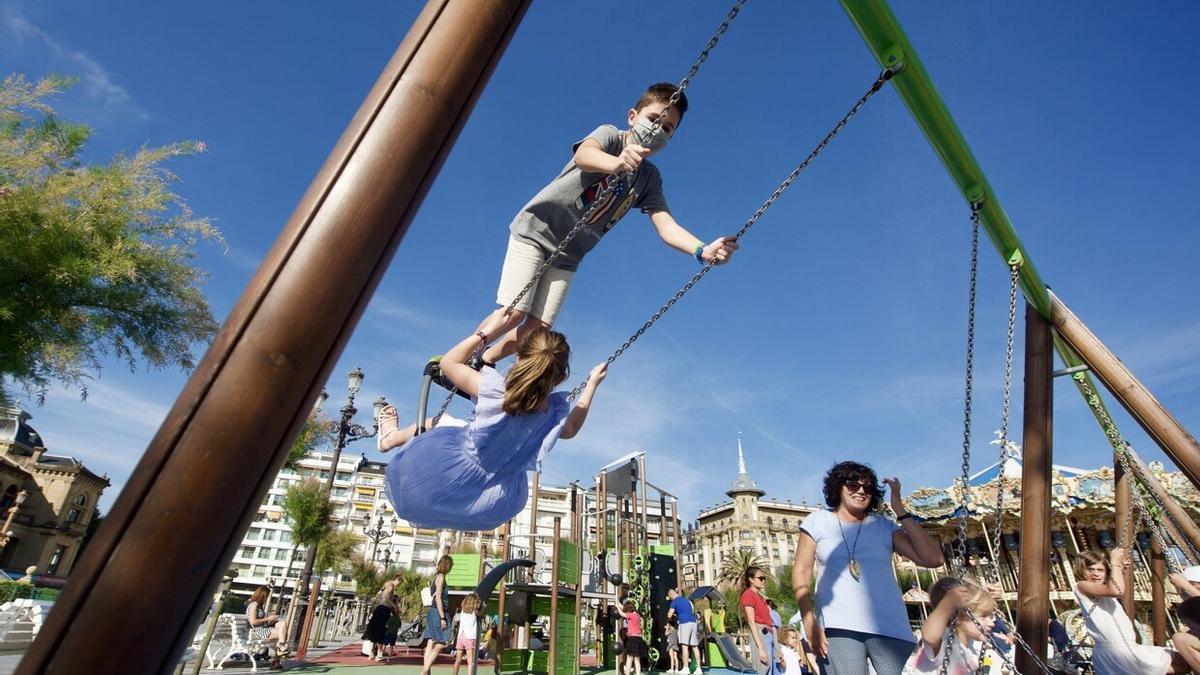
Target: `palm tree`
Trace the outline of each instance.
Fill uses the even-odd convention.
[[[789,618],[794,615],[796,610],[795,597],[792,582],[793,565],[789,564],[780,567],[774,575],[768,576],[765,589],[765,593],[768,598],[775,601],[782,619],[786,623]]]
[[[430,576],[420,574],[411,569],[399,570],[400,582],[395,589],[397,613],[400,617],[405,618],[419,615],[421,610],[421,590],[428,586],[432,579]]]

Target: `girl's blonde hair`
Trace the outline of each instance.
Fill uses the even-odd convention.
[[[790,626],[783,626],[779,632],[779,644],[787,646],[790,646],[790,643],[792,635],[799,635],[798,631]]]
[[[960,580],[954,577],[943,577],[936,582],[929,592],[931,605],[936,607],[950,590],[959,586],[965,586],[971,590],[971,596],[966,608],[975,616],[986,615],[996,612],[997,607],[996,601],[985,588],[976,581],[970,578],[964,578]],[[965,613],[959,616],[959,621],[971,621]]]
[[[502,407],[507,414],[514,415],[531,414],[545,409],[550,395],[554,388],[568,377],[569,369],[570,348],[563,334],[540,327],[525,334],[517,345],[517,361],[507,374],[505,392]]]
[[[481,603],[480,597],[475,593],[471,591],[463,600],[461,606],[461,611],[465,614],[473,614],[478,613]]]
[[[1087,550],[1078,554],[1073,563],[1072,567],[1075,579],[1078,581],[1086,580],[1086,572],[1087,568],[1095,564],[1103,564],[1106,571],[1106,582],[1110,581],[1112,574],[1111,564],[1107,556],[1092,550]]]

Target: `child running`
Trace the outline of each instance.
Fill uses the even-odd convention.
[[[501,326],[492,337],[502,337],[483,354],[483,361],[493,363],[511,354],[520,337],[529,330],[552,325],[583,256],[634,206],[647,214],[659,238],[672,248],[695,257],[701,263],[725,264],[739,246],[734,238],[722,236],[707,245],[677,223],[666,202],[660,172],[647,158],[660,151],[674,135],[689,105],[683,93],[669,110],[665,108],[678,87],[666,82],[650,86],[626,113],[629,129],[625,132],[612,125],[602,125],[572,146],[573,156],[560,173],[525,205],[510,224],[510,236],[496,299],[499,307],[491,316]],[[547,270],[524,295],[509,316],[504,313],[602,193],[612,188]],[[658,131],[650,135],[655,120],[661,122]]]
[[[474,675],[477,653],[476,646],[478,638],[479,617],[481,613],[481,603],[478,595],[473,592],[467,595],[461,603],[456,644],[456,651],[453,675],[458,675],[462,657],[466,656],[468,675]]]
[[[632,601],[626,601],[623,608],[618,606],[615,611],[626,621],[626,635],[623,645],[622,653],[624,662],[624,668],[622,672],[626,675],[632,673],[641,674],[641,659],[644,649],[644,642],[642,634],[642,618]]]
[[[1132,623],[1118,600],[1124,593],[1124,571],[1131,565],[1126,548],[1117,547],[1107,556],[1092,550],[1081,552],[1074,562],[1073,571],[1077,582],[1075,592],[1082,611],[1087,629],[1095,643],[1092,658],[1092,668],[1096,675],[1122,675],[1135,672],[1140,675],[1159,675],[1190,672],[1190,668],[1180,654],[1166,648],[1139,644]]]
[[[397,515],[422,527],[477,531],[494,529],[518,514],[528,500],[527,472],[536,471],[558,438],[572,439],[584,425],[596,388],[608,374],[605,362],[594,367],[574,408],[570,407],[566,393],[553,391],[569,374],[570,348],[563,334],[540,328],[524,334],[517,348],[517,360],[505,377],[489,366],[476,372],[465,362],[486,337],[482,330],[458,343],[442,359],[442,373],[457,387],[476,399],[472,419],[464,425],[446,422],[414,438],[415,424],[399,430],[395,407],[388,406],[380,414],[379,449],[385,451],[401,445],[398,455],[389,462],[386,472],[388,492]]]
[[[919,644],[904,666],[903,675],[915,675],[940,672],[943,657],[942,648],[947,627],[954,621],[953,637],[949,643],[948,675],[969,675],[978,672],[980,661],[980,649],[985,635],[964,610],[969,610],[976,618],[985,631],[990,632],[995,618],[996,601],[985,589],[971,582],[966,582],[954,577],[944,577],[936,582],[930,591],[930,601],[934,608],[922,626]]]

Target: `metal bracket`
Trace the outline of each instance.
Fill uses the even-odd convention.
[[[1006,262],[1009,267],[1019,267],[1024,263],[1023,255],[1019,249],[1014,249],[1006,256]]]
[[[905,65],[905,59],[903,50],[899,43],[895,43],[883,50],[879,56],[885,68],[889,68],[895,73],[902,71]]]
[[[983,204],[985,200],[986,194],[982,186],[978,184],[971,184],[964,189],[964,193],[969,203],[973,206],[979,206]]]

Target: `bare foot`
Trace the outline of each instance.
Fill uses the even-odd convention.
[[[381,411],[379,419],[379,433],[377,444],[379,451],[387,452],[408,442],[415,435],[416,425],[412,424],[400,429],[398,425],[398,414],[395,407],[388,405]]]

